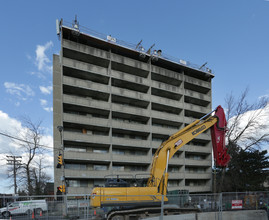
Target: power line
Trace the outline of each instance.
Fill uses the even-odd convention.
[[[26,144],[31,144],[35,145],[37,143],[30,142],[14,136],[4,133],[0,132],[0,135],[6,136],[6,137],[17,140],[23,142],[28,143]],[[63,148],[54,148],[46,145],[38,144],[38,146],[46,148],[51,149],[61,150]]]

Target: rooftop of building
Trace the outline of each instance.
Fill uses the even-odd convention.
[[[79,39],[90,45],[99,47],[101,49],[107,50],[111,49],[124,56],[136,59],[139,57],[140,60],[146,62],[150,59],[154,62],[155,65],[162,67],[167,67],[177,69],[179,68],[185,71],[185,72],[190,71],[194,73],[210,80],[210,79],[214,77],[212,70],[206,67],[206,63],[201,66],[192,63],[188,61],[182,60],[171,56],[164,53],[160,50],[154,50],[153,47],[146,51],[143,47],[141,41],[137,44],[133,44],[116,38],[111,36],[112,35],[107,35],[97,32],[86,27],[78,24],[76,21],[72,23],[65,21],[61,20],[59,23],[59,32],[57,29],[57,34],[60,35],[62,29],[62,34],[65,32],[71,33],[71,35],[74,39],[79,37]]]

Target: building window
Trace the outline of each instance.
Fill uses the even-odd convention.
[[[186,180],[185,185],[188,186],[205,186],[206,184],[206,180]]]
[[[130,170],[133,171],[146,171],[147,170],[147,166],[130,166]]]
[[[194,167],[185,167],[185,171],[188,173],[205,173],[206,172],[206,168]]]
[[[104,181],[102,180],[94,180],[93,184],[94,184],[95,187],[100,186],[104,186]]]
[[[81,152],[86,152],[86,147],[65,147],[64,150],[66,151]]]
[[[180,158],[180,156],[181,152],[179,153],[175,153],[172,158]]]
[[[108,153],[108,149],[93,149],[93,153]]]
[[[66,169],[79,170],[86,170],[86,164],[77,164],[65,163],[65,167]]]
[[[69,187],[88,187],[88,180],[68,180]]]
[[[186,154],[186,159],[198,160],[202,160],[206,159],[206,155],[200,155]]]
[[[168,172],[179,172],[179,167],[168,167]]]
[[[143,156],[147,155],[147,152],[146,151],[136,150],[130,150],[130,155],[138,155]]]
[[[172,187],[179,186],[179,181],[177,180],[169,180],[168,183],[168,187]]]
[[[80,185],[79,180],[69,180],[69,186],[72,187],[80,187]]]
[[[88,187],[88,181],[86,180],[80,180],[80,187]]]
[[[108,166],[106,165],[95,165],[93,166],[94,170],[98,171],[107,170],[108,168]]]
[[[112,168],[114,171],[124,171],[124,166],[117,165],[113,165]]]
[[[124,155],[125,153],[125,151],[120,149],[113,149],[112,152],[113,154]]]
[[[114,137],[117,137],[124,138],[125,135],[120,133],[112,133],[113,138]]]

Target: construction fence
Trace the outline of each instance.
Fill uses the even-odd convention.
[[[106,219],[107,214],[113,209],[122,207],[115,206],[99,208],[94,208],[90,207],[90,195],[63,195],[59,196],[4,196],[0,197],[0,219],[60,219]],[[237,192],[213,194],[189,194],[185,192],[178,191],[167,195],[168,201],[164,206],[175,205],[183,210],[190,210],[190,212],[217,212],[221,214],[223,211],[250,210],[254,210],[263,209],[267,211],[269,210],[269,192]],[[118,199],[113,199],[113,196],[110,196],[112,201]]]

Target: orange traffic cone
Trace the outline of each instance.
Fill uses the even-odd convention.
[[[32,215],[32,219],[35,219],[34,212],[33,210]]]
[[[94,215],[96,215],[96,210],[94,210]]]
[[[40,217],[44,216],[42,214],[42,209],[40,212]]]
[[[13,220],[12,219],[11,215],[9,220]]]

